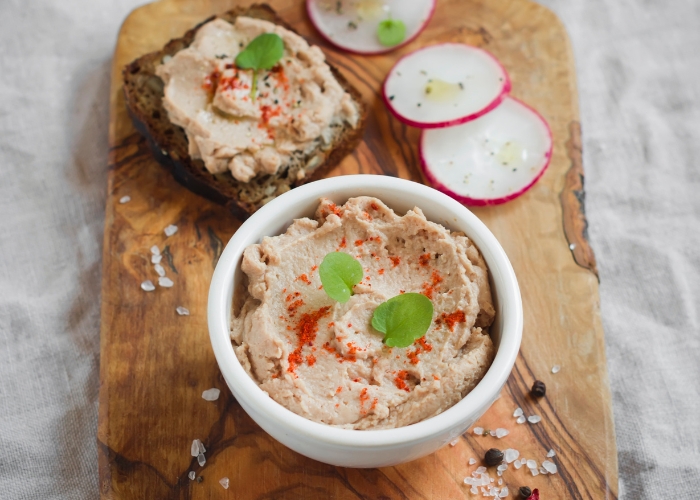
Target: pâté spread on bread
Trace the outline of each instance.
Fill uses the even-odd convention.
[[[230,333],[236,354],[247,373],[271,398],[297,414],[317,422],[350,429],[376,429],[402,427],[432,417],[453,406],[477,385],[490,366],[496,351],[487,331],[495,315],[485,261],[473,243],[464,235],[427,220],[418,207],[400,216],[375,197],[356,197],[339,206],[323,198],[313,218],[296,219],[283,235],[266,238],[245,249],[241,268],[247,277],[247,288],[236,296]],[[400,347],[389,342],[391,318],[385,314],[396,302],[418,298],[429,305],[426,328]],[[333,300],[328,276],[340,277],[351,268],[359,273],[354,281],[347,282],[351,290],[345,301]],[[401,314],[413,314],[412,309],[395,309],[394,325],[410,329],[414,324]],[[339,261],[341,266],[331,270],[328,261]]]
[[[291,31],[267,21],[238,15],[233,24],[219,18],[212,20],[199,28],[191,45],[166,58],[156,70],[156,74],[165,82],[163,105],[171,122],[185,129],[188,141],[189,155],[194,159],[202,159],[208,171],[214,174],[230,171],[235,179],[246,182],[259,174],[274,174],[296,154],[303,154],[331,142],[336,130],[348,124],[356,127],[361,115],[356,103],[335,78],[321,50]],[[274,33],[282,39],[284,46],[283,57],[270,69],[257,71],[238,67],[235,58],[252,40],[265,33]]]

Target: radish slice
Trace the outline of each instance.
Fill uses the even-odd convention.
[[[552,150],[552,136],[549,126],[542,116],[529,106],[514,98],[508,97],[495,110],[471,122],[448,128],[423,131],[420,140],[420,153],[422,170],[425,176],[434,187],[464,204],[477,206],[501,204],[519,196],[528,190],[544,173],[550,161]]]
[[[306,0],[308,14],[312,22],[325,39],[336,46],[347,51],[362,54],[376,54],[388,52],[408,43],[421,32],[432,16],[436,0]],[[405,36],[389,46],[381,44],[378,34],[379,24],[386,20],[401,21],[405,27]]]
[[[438,128],[456,125],[478,118],[496,107],[504,99],[511,89],[511,83],[506,71],[496,58],[482,49],[462,44],[444,43],[420,49],[400,59],[390,71],[383,85],[383,95],[386,105],[398,119],[409,125],[421,128]]]

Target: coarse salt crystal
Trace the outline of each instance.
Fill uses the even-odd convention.
[[[535,460],[529,459],[528,459],[526,463],[528,468],[531,469],[536,469],[537,467],[537,463]]]
[[[501,464],[497,467],[497,471],[504,471],[508,468],[507,464]]]
[[[535,424],[541,421],[541,417],[537,415],[532,415],[527,418],[527,419],[529,423]]]
[[[496,437],[496,430],[490,430],[489,433],[492,437]]]
[[[227,477],[225,477],[221,479],[220,478],[219,482],[224,489],[228,489],[229,487],[229,478]]]
[[[516,469],[520,469],[522,466],[523,465],[520,460],[516,460],[513,464]]]
[[[160,263],[162,259],[162,255],[158,254],[158,255],[153,254],[151,258],[151,263],[154,264],[158,264]]]
[[[497,428],[495,432],[495,436],[500,439],[508,435],[509,433],[509,431],[507,429],[503,428]]]
[[[499,495],[500,498],[504,498],[508,496],[509,492],[508,487],[506,486],[504,487],[503,487]]]
[[[191,480],[194,480],[196,477],[196,473],[194,471],[190,471],[188,474],[188,478]]]
[[[195,457],[200,453],[199,446],[199,444],[202,442],[198,439],[194,439],[191,445],[191,454],[194,458]]]
[[[559,372],[561,368],[560,365],[554,365],[551,370],[552,373],[555,374]]]
[[[448,444],[451,444],[449,445],[453,447],[457,445],[459,441],[459,438],[456,438]]]
[[[469,459],[469,464],[472,465],[476,463],[476,459],[474,459],[473,457]]]
[[[504,452],[504,458],[507,463],[511,463],[519,457],[519,451],[514,449],[506,449]]]
[[[166,273],[165,270],[161,264],[155,264],[154,268],[156,272],[160,277],[164,277]]]
[[[168,288],[173,286],[174,284],[172,280],[170,278],[166,277],[160,277],[158,281],[159,286]]]
[[[203,453],[199,453],[197,457],[198,464],[202,467],[205,465],[206,461],[206,459]]]
[[[160,255],[160,251],[157,245],[153,245],[150,249],[151,253],[154,255]]]
[[[518,417],[516,421],[517,424],[522,424],[527,420],[525,416],[523,415],[522,415]]]
[[[503,484],[503,480],[501,479],[498,480],[498,485],[502,485]]]
[[[471,485],[473,485],[475,480],[476,479],[474,479],[470,477],[465,477],[463,482],[466,484]]]
[[[536,476],[540,474],[536,468],[531,468],[529,469],[532,475],[532,476]]]
[[[179,305],[176,309],[177,314],[182,316],[186,316],[190,314],[189,310],[187,308],[180,306]]]
[[[520,417],[524,413],[522,409],[522,408],[519,407],[514,411],[513,416],[514,417]]]
[[[539,469],[539,473],[543,474],[544,475],[548,474],[547,473],[547,471],[544,467],[540,467]]]
[[[484,429],[480,427],[477,427],[473,428],[473,433],[476,435],[482,435],[484,430]]]
[[[147,280],[143,282],[142,282],[140,286],[145,291],[149,292],[155,290],[155,286],[151,280]]]
[[[470,489],[470,492],[475,495],[478,494],[478,490],[476,486],[472,486]]]
[[[549,458],[554,457],[556,454],[554,450],[552,449],[550,449],[546,456]]]
[[[169,237],[173,235],[178,231],[178,227],[175,225],[173,225],[171,224],[164,229],[164,232],[167,237]]]
[[[542,466],[548,473],[552,474],[556,474],[557,472],[557,468],[556,464],[548,460],[546,460],[542,462]]]
[[[122,204],[129,203],[127,202],[131,201],[131,197],[129,195],[125,195],[120,198],[119,203]]]
[[[487,468],[483,466],[479,466],[474,472],[477,474],[482,474],[487,471]]]

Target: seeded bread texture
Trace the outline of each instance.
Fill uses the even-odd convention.
[[[282,165],[275,175],[259,175],[247,182],[238,181],[228,172],[213,174],[207,170],[202,160],[191,158],[188,153],[188,144],[184,129],[169,122],[167,111],[163,108],[164,83],[154,72],[165,56],[171,56],[190,45],[199,27],[215,18],[211,17],[185,33],[183,37],[172,40],[160,50],[145,55],[128,64],[123,70],[124,90],[126,104],[135,127],[146,139],[158,162],[167,168],[179,183],[196,193],[228,208],[236,216],[244,219],[275,197],[297,186],[320,178],[336,165],[359,144],[364,131],[367,109],[359,93],[340,73],[336,68],[329,64],[334,75],[340,84],[350,95],[358,106],[360,118],[355,129],[347,124],[335,126],[330,144],[322,144],[320,138],[316,147],[307,153],[296,152],[287,165]],[[232,24],[239,15],[270,21],[289,30],[295,31],[278,17],[273,9],[265,4],[256,4],[249,7],[238,7],[216,16]]]

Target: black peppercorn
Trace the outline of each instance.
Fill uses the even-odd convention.
[[[503,461],[504,455],[502,451],[494,448],[488,450],[485,454],[484,459],[484,463],[488,466],[492,466],[500,464]]]
[[[531,389],[530,393],[533,397],[538,398],[545,396],[546,392],[546,387],[544,383],[542,381],[536,380],[533,385]]]
[[[531,496],[532,492],[530,488],[527,486],[523,486],[519,488],[519,496],[522,498],[526,499]]]
[[[197,476],[196,480],[199,484],[200,483],[203,481],[203,476]]]

